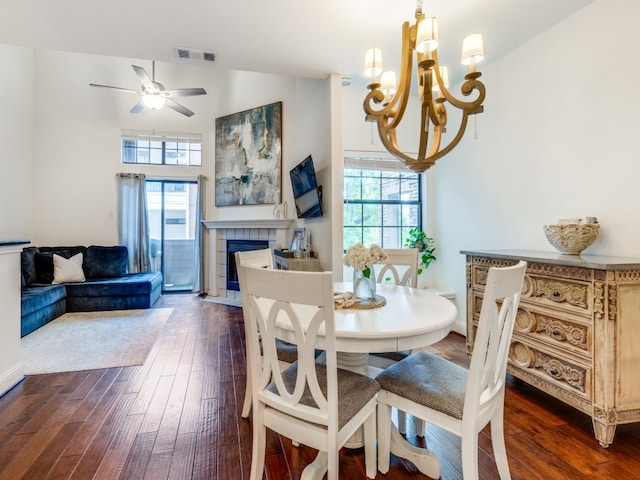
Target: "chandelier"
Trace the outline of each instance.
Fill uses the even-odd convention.
[[[363,103],[367,121],[376,122],[381,141],[387,150],[414,172],[422,173],[435,164],[437,160],[451,151],[458,144],[465,132],[469,116],[483,112],[483,103],[485,96],[485,85],[478,80],[482,73],[476,71],[476,64],[485,58],[482,35],[477,33],[467,36],[463,41],[461,63],[470,67],[461,88],[462,96],[468,96],[477,91],[475,99],[465,102],[454,97],[448,90],[448,68],[439,64],[437,52],[438,42],[438,25],[435,17],[425,17],[422,11],[422,0],[418,0],[415,13],[416,23],[410,27],[407,21],[402,26],[402,56],[399,83],[396,87],[396,76],[394,71],[383,71],[381,49],[371,47],[365,54],[365,74],[372,80],[368,86],[370,90]],[[416,54],[417,74],[417,86],[421,107],[420,135],[417,155],[413,158],[400,150],[397,143],[396,130],[404,115],[409,97],[411,84],[413,55],[414,50]],[[461,119],[457,134],[447,145],[441,145],[442,135],[446,131],[447,117],[446,102],[461,111]]]

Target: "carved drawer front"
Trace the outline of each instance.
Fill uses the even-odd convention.
[[[517,369],[520,369],[530,376],[544,380],[559,388],[577,395],[587,400],[591,400],[591,386],[592,372],[590,367],[578,362],[561,357],[523,341],[515,333],[511,344],[509,354],[509,363],[516,368],[514,375],[521,377]],[[541,384],[536,386],[545,391],[552,390]],[[532,379],[525,378],[530,384]]]
[[[474,258],[474,262],[471,269],[471,283],[473,288],[484,290],[488,273],[489,267],[503,267],[516,264],[517,262],[510,260],[505,260],[489,258]]]
[[[537,275],[527,274],[525,278],[522,292],[521,301],[526,304],[540,305],[560,309],[566,312],[572,312],[583,315],[591,315],[593,307],[593,290],[591,282],[560,278],[549,277]]]
[[[514,329],[514,333],[526,336],[549,345],[553,348],[571,352],[591,360],[593,349],[593,336],[591,323],[587,320],[565,314],[558,315],[544,311],[537,310],[521,303],[516,318]]]

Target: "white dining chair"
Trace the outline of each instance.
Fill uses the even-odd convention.
[[[491,438],[496,463],[501,480],[510,479],[503,429],[504,398],[507,358],[527,263],[523,261],[514,266],[489,269],[469,370],[428,352],[416,352],[392,366],[375,378],[382,386],[378,396],[379,468],[380,473],[388,473],[390,452],[402,456],[399,450],[394,451],[391,441],[402,442],[402,438],[392,424],[390,412],[392,407],[402,410],[461,437],[462,472],[464,480],[476,480],[478,476],[478,433],[491,422]],[[428,467],[421,464],[420,456],[407,450],[409,458],[423,474],[427,474]]]
[[[402,285],[417,288],[417,283],[419,256],[419,251],[417,248],[405,249],[394,249],[384,248],[383,250],[388,258],[384,261],[376,264],[377,273],[376,278],[377,283],[390,283],[396,285]]]
[[[383,249],[387,257],[385,260],[375,265],[376,273],[376,282],[397,285],[401,285],[416,288],[417,284],[417,276],[419,257],[419,251],[417,248],[407,249],[387,249]],[[380,368],[385,368],[406,357],[411,352],[405,351],[398,352],[370,353],[370,365]]]
[[[238,266],[238,273],[244,305],[247,310],[249,359],[253,394],[253,444],[250,479],[255,480],[263,478],[267,428],[300,443],[325,453],[327,460],[327,480],[338,480],[339,450],[362,425],[364,432],[366,476],[370,478],[376,477],[376,395],[380,386],[368,376],[337,368],[335,340],[333,284],[332,272],[307,272],[272,270]],[[277,324],[290,330],[297,346],[298,360],[282,372],[279,368],[276,349]],[[316,348],[324,348],[327,363],[316,362],[315,353]],[[261,341],[263,354],[259,355]]]
[[[240,265],[273,269],[273,254],[271,249],[257,249],[259,250],[239,251],[234,254],[236,263],[236,267]],[[277,349],[280,368],[283,369],[287,367],[297,359],[297,351],[295,345],[290,344],[279,340],[277,344]],[[248,358],[247,359],[247,368],[245,392],[241,416],[248,419],[251,409],[251,383]],[[247,324],[245,315],[245,325]],[[247,348],[247,357],[249,352]]]
[[[386,260],[376,265],[376,282],[398,285],[402,285],[416,288],[417,284],[419,257],[419,249],[415,248],[401,249],[393,249],[385,248],[383,250],[387,256]],[[378,368],[386,368],[407,357],[411,352],[407,350],[395,352],[378,352],[370,353],[369,358],[369,365]],[[406,415],[403,411],[398,411],[398,426],[400,433],[406,434]],[[414,419],[414,425],[418,436],[424,436],[424,422],[418,419]]]

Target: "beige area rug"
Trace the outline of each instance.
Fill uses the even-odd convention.
[[[24,375],[30,375],[140,365],[144,363],[160,332],[173,310],[172,308],[125,310],[114,311],[67,313],[22,338],[21,343],[21,358],[24,365]]]

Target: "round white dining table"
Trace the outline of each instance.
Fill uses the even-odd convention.
[[[374,308],[337,308],[334,312],[336,354],[338,366],[368,375],[368,354],[374,352],[392,352],[415,349],[431,345],[447,336],[457,315],[457,310],[453,302],[437,294],[427,290],[395,285],[377,284],[377,294],[385,298],[386,302],[383,306]],[[391,452],[418,464],[434,478],[439,478],[440,464],[439,459],[432,451],[415,447],[407,442],[398,432],[396,427],[392,425]],[[301,476],[303,480],[322,478],[327,469],[327,458],[325,452],[320,452],[314,461],[305,468]],[[277,336],[283,340],[295,343],[295,337],[290,323],[286,322],[280,323],[276,322]],[[353,291],[351,282],[336,282],[333,287],[336,293]],[[318,337],[317,348],[323,349],[322,338]],[[362,443],[356,438],[351,446],[358,446]]]
[[[335,339],[338,367],[368,374],[368,354],[374,352],[394,352],[414,349],[430,345],[443,339],[450,331],[457,314],[456,306],[448,299],[427,290],[393,285],[377,284],[377,294],[385,298],[386,302],[383,306],[374,308],[337,308],[334,313],[335,329]],[[287,322],[276,323],[278,337],[292,343],[296,342],[291,325]],[[338,282],[334,284],[334,292],[352,292],[351,282]],[[318,348],[323,349],[322,338],[319,338]]]

